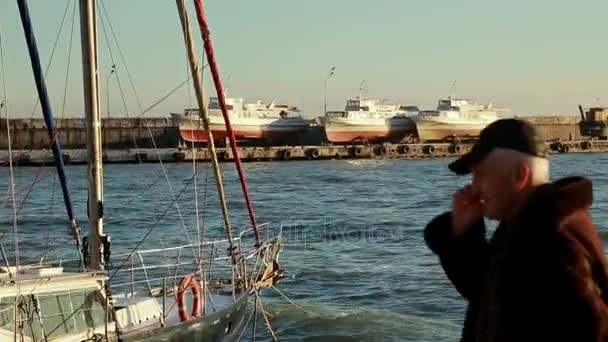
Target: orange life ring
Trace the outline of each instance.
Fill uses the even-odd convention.
[[[176,300],[178,309],[179,316],[182,321],[187,321],[200,316],[202,307],[201,294],[201,290],[199,285],[194,275],[188,275],[183,278],[180,282],[176,296]],[[187,289],[191,289],[193,298],[193,306],[191,314],[186,311],[185,294]]]

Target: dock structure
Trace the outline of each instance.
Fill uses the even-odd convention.
[[[346,145],[292,146],[250,147],[239,148],[239,157],[245,161],[278,161],[301,160],[344,159],[375,159],[379,158],[390,159],[400,158],[405,159],[432,158],[455,156],[468,151],[472,145],[466,144],[459,145],[442,143],[436,144],[368,144]],[[178,152],[183,160],[190,161],[194,159],[202,161],[208,160],[210,156],[202,149],[183,149]],[[231,161],[234,157],[230,150],[226,148],[219,148],[217,157],[222,161]]]
[[[459,156],[469,151],[473,147],[471,143],[438,143],[434,144],[404,144],[346,145],[342,146],[330,145],[251,147],[238,147],[239,158],[244,162],[343,159],[412,159],[435,158],[450,158]],[[104,151],[103,156],[104,163],[110,164],[141,163],[156,163],[160,161],[168,163],[190,162],[194,159],[201,162],[210,161],[210,156],[208,150],[203,148],[160,148],[158,149],[114,149]],[[564,141],[546,142],[551,153],[608,153],[608,140],[572,140]],[[36,150],[13,150],[13,162],[20,166],[53,165],[52,151],[48,149]],[[87,164],[87,151],[83,149],[64,149],[62,154],[65,165]],[[219,162],[232,162],[234,157],[230,148],[218,147],[217,151]],[[4,166],[8,165],[8,151],[0,149],[0,163]]]
[[[259,161],[315,160],[330,159],[401,159],[446,158],[456,157],[470,150],[471,144],[466,142],[379,144],[357,144],[341,145],[328,143],[320,126],[312,126],[305,134],[282,146],[269,146],[248,142],[239,142],[239,156],[244,162]],[[102,124],[103,159],[105,163],[151,163],[160,161],[167,162],[205,161],[209,160],[209,153],[204,146],[196,146],[180,140],[178,120],[161,118],[119,118],[105,119]],[[529,116],[520,118],[528,121],[537,126],[541,135],[547,142],[552,153],[593,152],[608,152],[608,140],[591,139],[582,135],[578,125],[580,118],[573,116]],[[0,120],[0,131],[10,129],[13,152],[13,158],[18,165],[53,165],[52,153],[49,147],[49,140],[44,121],[40,119],[12,119],[7,127],[5,121]],[[86,164],[85,124],[81,119],[58,119],[56,125],[56,134],[62,144],[64,164]],[[7,136],[0,134],[0,163],[8,166]],[[218,156],[221,162],[232,161],[234,157],[229,147],[217,147]]]

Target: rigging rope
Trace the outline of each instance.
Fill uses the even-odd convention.
[[[252,341],[255,341],[256,336],[257,322],[257,309],[258,311],[257,297],[255,297],[254,300],[254,309],[255,313],[254,322],[252,328]]]
[[[111,22],[103,0],[99,0],[101,5],[102,11],[105,15],[107,19],[109,28],[119,52],[122,61],[125,67],[129,81],[133,91],[140,111],[144,110],[134,85],[133,79],[129,70],[125,59],[121,49],[116,35]]]
[[[158,177],[151,183],[145,186],[144,189],[135,195],[125,203],[117,208],[121,209],[124,208],[140,197],[141,195],[149,190],[151,190],[162,178],[162,174],[163,173],[159,172]]]
[[[251,224],[254,232],[257,246],[261,243],[252,204],[250,199],[247,184],[238,152],[235,136],[231,126],[230,120],[227,109],[224,90],[222,86],[218,67],[216,62],[213,48],[210,36],[210,31],[207,22],[203,5],[201,0],[194,0],[199,25],[203,39],[204,45],[212,75],[226,127],[236,167],[245,199]]]
[[[9,184],[12,196],[13,220],[13,230],[15,242],[15,262],[16,266],[19,266],[19,240],[18,235],[17,212],[15,189],[15,182],[12,155],[12,150],[10,128],[10,116],[8,108],[8,97],[6,87],[6,71],[4,53],[4,45],[1,30],[0,28],[0,69],[2,70],[3,98],[5,116],[6,120],[7,134],[7,139],[9,154]],[[4,247],[4,244],[0,243],[0,248],[10,277],[12,278],[12,273],[10,270],[9,264]],[[16,275],[18,289],[17,293],[20,294],[19,272],[17,270]]]
[[[191,78],[191,76],[190,75],[187,79],[182,82],[168,93],[155,102],[136,116],[136,118],[140,118],[161,103],[178,90],[189,82]]]
[[[19,190],[15,192],[16,197],[17,197],[22,193],[29,189],[35,184],[39,183],[43,180],[47,178],[53,174],[49,173],[45,175],[45,176],[34,181],[34,184],[32,184],[25,186]],[[0,205],[9,200],[11,195],[10,190],[10,186],[6,195],[5,198],[1,199],[0,201]],[[8,165],[8,160],[7,163]]]
[[[196,220],[196,224],[198,241],[198,245],[199,261],[201,258],[201,244],[203,239],[199,209],[197,178],[195,178],[194,181],[195,210]],[[192,161],[193,165],[193,173],[196,174],[196,166],[197,162],[195,144],[194,145],[194,138],[191,142],[191,148],[193,155]],[[190,108],[191,108],[191,100],[190,87],[187,87],[188,91]],[[204,80],[204,68],[201,72],[201,80]],[[190,118],[191,128],[193,124],[193,118],[191,115]],[[188,60],[186,60],[186,66],[188,66]],[[190,71],[188,68],[188,76],[190,75]],[[205,171],[207,171],[206,162],[205,165]],[[205,172],[205,177],[207,177],[207,172]],[[205,186],[207,185],[205,182]],[[205,208],[202,209],[205,210]]]
[[[216,180],[216,185],[222,214],[227,238],[229,246],[229,253],[233,265],[236,265],[235,249],[233,240],[232,233],[224,191],[221,173],[214,144],[213,136],[209,126],[209,119],[207,115],[201,80],[199,74],[197,61],[190,31],[187,12],[185,8],[184,0],[176,0],[184,41],[188,54],[190,66],[193,78],[193,84],[195,88],[197,101],[199,108],[199,113],[203,122],[208,141],[207,146],[210,153]]]
[[[172,206],[175,201],[184,193],[186,189],[193,181],[193,176],[184,185],[181,190],[177,195],[173,202],[168,205],[160,216],[156,220],[148,231],[136,245],[133,249],[126,257],[124,261],[116,268],[111,276],[110,276],[109,280],[110,282],[113,278],[124,265],[128,262],[131,257],[139,248],[152,232],[158,225],[160,221],[167,213]]]
[[[49,226],[53,226],[55,223],[55,216],[53,215],[54,209],[55,197],[56,183],[56,179],[58,178],[53,177],[52,190],[52,194],[50,204],[50,208],[49,213],[51,217],[51,220],[50,225],[46,225],[47,240],[48,242],[46,248],[45,255],[45,259],[47,255],[46,253],[50,248],[50,231]]]
[[[103,0],[99,0],[103,12],[106,17],[109,28],[119,52],[119,54],[126,70],[128,79],[141,112],[137,117],[139,118],[159,104],[189,81],[191,77],[189,77],[172,91],[144,111],[130,72],[116,34],[106,8]],[[175,197],[175,194],[170,182],[155,140],[147,120],[144,117],[144,123],[151,139],[155,151],[157,151],[159,163],[172,196]],[[189,232],[187,228],[178,202],[175,202],[176,209],[189,242],[193,245]],[[115,66],[115,62],[112,56],[104,20],[102,15],[102,25],[110,51],[110,55],[112,59],[112,62]],[[118,75],[117,76],[119,86],[125,109],[127,112],[126,103]],[[201,71],[202,72],[206,66],[206,64]],[[196,232],[199,232],[198,227]]]
[[[203,190],[204,188],[203,195],[203,206],[202,210],[201,229],[201,240],[204,241],[205,233],[205,221],[206,215],[207,201],[208,179],[209,179],[208,174],[208,163],[204,163],[205,167],[205,180]]]
[[[282,292],[277,288],[274,286],[271,287],[277,292],[285,299],[301,311],[307,315],[313,318],[321,318],[321,316],[316,315],[312,313],[311,313],[300,306],[288,297]]]
[[[196,224],[197,234],[198,256],[198,260],[201,261],[201,241],[202,243],[201,236],[199,211],[198,194],[197,182],[196,173],[196,151],[194,148],[194,143],[192,143],[192,152],[193,154],[192,163],[194,179],[193,183],[194,193]],[[200,262],[199,265],[200,267]]]
[[[72,45],[73,43],[74,25],[77,5],[75,0],[74,2],[72,16],[71,29],[68,53],[66,72],[65,82],[64,89],[64,94],[62,104],[61,117],[61,121],[63,124],[65,117],[65,106],[66,102],[68,85],[69,77],[69,73],[71,61]]]
[[[241,332],[236,340],[236,341],[240,341],[243,335],[251,320],[255,313],[256,315],[257,311],[257,307],[254,307],[253,311],[252,309],[250,314],[248,319],[247,319],[246,323],[243,327]]]
[[[18,299],[21,295],[21,283],[19,280],[19,238],[17,226],[17,202],[15,198],[15,175],[13,169],[13,153],[11,143],[11,135],[9,122],[8,103],[6,91],[6,69],[4,63],[4,45],[2,41],[2,31],[0,28],[0,67],[2,70],[2,86],[4,115],[6,116],[6,128],[8,144],[8,149],[9,171],[10,176],[9,185],[12,193],[13,211],[13,232],[15,240],[15,265],[17,265],[15,276],[17,283],[17,294],[15,297],[15,309],[13,319],[13,339],[17,340],[18,317],[17,306]],[[0,250],[4,259],[9,277],[13,277],[4,248],[4,244],[0,242]],[[23,341],[23,334],[21,334],[21,338]]]
[[[255,291],[255,295],[262,314],[266,324],[267,328],[271,335],[273,339],[273,341],[278,341],[278,340],[275,333],[272,328],[269,318],[267,317],[268,315],[265,311],[262,303],[258,293],[259,292]]]
[[[104,35],[112,65],[112,71],[110,74],[114,73],[116,77],[118,86],[126,117],[129,118],[129,112],[119,75],[118,71],[116,68],[116,63],[114,59],[109,38],[107,32],[104,17],[100,15],[102,29],[104,33]],[[138,148],[137,142],[134,135],[130,134],[133,141],[134,148]],[[141,161],[139,155],[136,156],[141,164]],[[107,80],[108,84],[110,81],[110,75]],[[108,114],[109,112],[109,108],[107,108]],[[109,94],[106,95],[109,96]],[[108,104],[109,107],[109,101]]]
[[[38,169],[35,175],[34,181],[32,183],[28,188],[28,190],[21,203],[17,210],[17,214],[18,216],[21,210],[24,206],[32,191],[35,185],[36,184],[41,181],[39,179],[41,174],[44,169],[44,164],[42,164]]]
[[[62,30],[67,14],[71,0],[67,0],[66,6],[60,25],[59,30],[56,37],[46,69],[44,75],[45,80],[47,76],[51,66],[56,49]],[[36,102],[31,114],[30,119],[33,119],[34,116],[36,111],[39,104],[39,97],[36,97]]]
[[[38,262],[42,261],[38,259],[44,256],[43,260],[44,259],[45,259],[47,254],[56,250],[61,247],[65,246],[66,245],[72,241],[72,238],[70,237],[56,244],[52,247],[47,247],[47,248],[44,252],[40,253],[39,254],[27,259],[34,260],[38,260]],[[48,238],[49,242],[50,244],[50,238],[49,240]]]
[[[133,81],[123,54],[117,39],[103,0],[98,0],[105,15],[108,25],[113,36],[118,49],[130,82],[137,100],[138,105],[141,111],[144,111],[135,88]],[[154,149],[157,153],[160,167],[164,175],[172,198],[176,197],[175,193],[170,181],[155,140],[150,127],[146,119],[144,118],[144,124],[148,131]],[[195,245],[188,230],[179,205],[178,201],[173,201],[187,239],[190,244]],[[102,18],[102,26],[106,35],[106,40],[108,43],[108,48],[110,49],[109,41],[105,27],[103,16],[99,16]],[[122,89],[117,73],[117,79],[122,96],[123,94]],[[125,106],[125,111],[127,110],[125,101],[123,95],[123,103]],[[114,62],[113,57],[111,57],[113,64]]]

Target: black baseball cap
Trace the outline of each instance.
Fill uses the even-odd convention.
[[[487,126],[480,132],[479,139],[471,149],[470,151],[448,165],[450,170],[459,175],[465,175],[470,173],[472,167],[484,159],[493,149],[498,148],[510,149],[538,157],[547,158],[548,154],[548,148],[535,126],[524,120],[510,118],[508,119],[501,119],[493,122]]]

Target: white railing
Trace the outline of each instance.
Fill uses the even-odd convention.
[[[228,239],[222,239],[198,243],[167,247],[132,251],[128,253],[113,254],[112,259],[119,262],[113,262],[118,267],[109,269],[111,285],[113,292],[118,293],[133,294],[139,291],[136,287],[145,285],[145,290],[152,295],[154,288],[164,288],[168,282],[174,290],[180,277],[190,274],[200,274],[205,271],[205,279],[212,281],[229,281],[233,283],[235,267],[232,263],[232,259],[228,252]],[[249,247],[244,245],[245,237],[253,232],[252,228],[246,229],[233,239],[239,258],[237,267],[242,267],[242,274],[250,278],[245,280],[245,284],[250,284],[260,273],[264,264],[261,259],[264,255],[278,253],[277,251],[269,250],[278,240],[282,240],[282,225],[277,234],[259,246],[253,246]],[[74,271],[80,271],[78,258],[66,258],[36,263],[35,266],[59,266],[71,270],[69,265],[74,265]],[[260,234],[269,232],[270,223],[265,223],[258,226]],[[220,255],[221,251],[226,251],[226,255]]]

